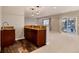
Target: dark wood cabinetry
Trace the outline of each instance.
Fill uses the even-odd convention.
[[[46,30],[39,30],[27,28],[24,28],[24,35],[26,39],[27,39],[34,44],[39,47],[45,45],[46,43]]]
[[[1,48],[4,47],[8,46],[14,43],[15,39],[15,30],[1,30]]]

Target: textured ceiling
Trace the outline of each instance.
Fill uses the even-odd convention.
[[[25,14],[25,18],[35,18],[46,17],[47,16],[59,14],[68,12],[75,11],[79,10],[79,6],[42,6],[38,7],[34,6],[6,6],[2,8],[2,14],[10,14],[23,15]],[[37,13],[38,10],[39,12],[39,14],[35,14]],[[33,7],[34,10],[32,10]],[[34,14],[34,15],[33,16],[33,14]]]

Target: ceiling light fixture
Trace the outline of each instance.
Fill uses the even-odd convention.
[[[58,7],[53,7],[55,9]]]
[[[38,15],[40,12],[41,11],[37,11],[36,14]]]
[[[34,14],[31,15],[34,16]]]
[[[41,6],[36,6],[31,8],[32,12],[32,16],[37,15],[39,15],[40,12],[39,7]]]
[[[38,15],[40,13],[35,13]]]
[[[33,10],[34,10],[34,8],[30,8]]]
[[[40,6],[35,6],[38,7]]]

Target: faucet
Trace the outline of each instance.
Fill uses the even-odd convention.
[[[6,21],[2,23],[2,24],[3,30],[6,25],[9,26],[8,21],[7,23]]]
[[[7,27],[9,25],[8,22],[6,22],[6,21],[2,23],[3,28],[4,27],[6,23]]]

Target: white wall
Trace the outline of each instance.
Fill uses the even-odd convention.
[[[25,19],[25,25],[29,25],[27,24],[32,25],[42,25],[42,19]]]
[[[32,25],[36,25],[34,24],[39,25],[43,25],[43,20],[48,20],[50,18],[41,18],[37,19],[25,19],[25,25],[31,24]]]
[[[2,7],[0,5],[0,20],[1,18],[1,9]]]
[[[1,5],[0,7],[0,30],[1,28]]]
[[[14,26],[15,30],[16,38],[16,40],[24,38],[24,8],[22,7],[15,7],[11,6],[13,7],[2,7],[2,23],[5,21],[9,23],[10,25]]]
[[[1,5],[0,7],[0,30],[1,28]],[[0,33],[0,52],[1,50],[1,31]]]
[[[60,29],[59,20],[59,16],[55,15],[57,16],[52,16],[51,19],[51,23],[50,21],[51,25],[51,29],[53,33],[60,33]]]
[[[63,25],[60,25],[61,19],[61,17],[77,17],[77,32],[79,35],[79,11],[72,11],[74,12],[70,12],[61,14],[55,15],[51,17],[51,23],[52,27],[51,25],[52,29],[52,32],[57,32],[57,33],[61,32],[60,27]]]

